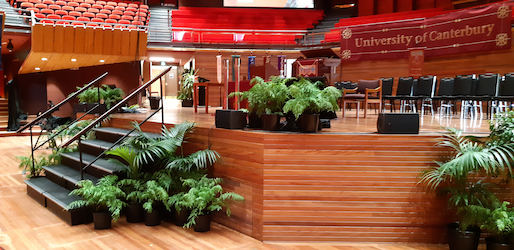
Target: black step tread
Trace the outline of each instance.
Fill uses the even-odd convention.
[[[62,178],[74,184],[81,180],[80,172],[77,170],[61,164],[57,164],[59,165],[53,165],[42,167],[47,171],[53,173],[53,174]],[[94,183],[97,183],[98,179],[98,178],[95,177],[86,173],[84,173],[84,179],[86,180],[90,180]]]
[[[87,145],[93,147],[100,148],[104,150],[106,150],[110,148],[114,143],[109,142],[101,140],[95,139],[91,139],[93,140],[85,140],[81,141],[82,144]],[[116,148],[116,145],[115,147],[112,148]]]
[[[122,168],[124,167],[115,164],[105,159],[101,158],[91,165],[94,167],[102,170],[111,174],[114,174],[115,172],[119,172],[124,169]],[[80,161],[80,153],[78,152],[73,152],[71,153],[66,153],[60,154],[63,156],[61,157],[66,157],[74,160],[78,162]],[[84,164],[88,164],[92,162],[92,161],[97,157],[89,154],[82,153],[82,159]]]
[[[95,131],[114,134],[123,136],[124,135],[130,132],[131,130],[119,128],[109,127],[102,127],[93,129]],[[161,137],[163,135],[156,133],[142,132],[146,135],[153,138]],[[136,130],[129,135],[130,136],[135,136],[139,135],[139,134]]]
[[[62,187],[46,178],[39,177],[41,178],[35,178],[23,181],[33,188],[42,194],[42,195],[58,204],[66,211],[69,204],[74,201],[81,200],[80,196],[73,195],[69,195],[70,191],[63,187]]]

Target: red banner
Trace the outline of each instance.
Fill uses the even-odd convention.
[[[424,61],[424,49],[411,49],[409,52],[409,76],[415,77],[419,77],[422,76]]]
[[[297,60],[298,64],[298,74],[299,76],[308,77],[317,76],[318,70],[318,61],[317,59],[315,60]]]
[[[464,10],[425,19],[408,20],[386,23],[370,24],[359,26],[349,26],[342,29],[341,36],[341,59],[348,61],[404,58],[408,57],[408,49],[425,47],[425,56],[432,56],[502,49],[509,49],[511,45],[511,12],[512,6],[508,3],[495,3],[482,8]]]

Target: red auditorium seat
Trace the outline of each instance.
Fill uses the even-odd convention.
[[[92,4],[91,7],[94,8],[99,9],[99,10],[103,9],[103,5],[96,4]]]
[[[120,15],[111,14],[110,16],[109,14],[109,19],[114,19],[118,20],[122,18],[121,17]]]
[[[124,15],[129,16],[135,16],[135,13],[131,11],[126,11],[125,10]]]
[[[123,11],[115,10],[113,10],[112,13],[114,15],[121,15],[119,16],[123,15]]]
[[[56,24],[61,25],[70,25],[70,22],[59,20],[61,21],[57,21]]]
[[[112,25],[104,24],[99,25],[103,28],[108,29],[112,29]]]
[[[62,18],[58,15],[52,14],[47,15],[47,18],[50,19],[60,20]]]
[[[77,21],[84,22],[89,22],[90,20],[90,18],[84,17],[77,17]]]
[[[36,18],[46,18],[46,15],[45,14],[37,13],[35,15]]]
[[[93,0],[86,0],[83,2],[91,4],[95,4],[97,3]]]
[[[147,16],[147,14],[142,12],[138,12],[137,11],[136,16],[140,16],[145,17]]]
[[[79,3],[73,2],[68,2],[67,5],[73,7],[79,7]]]
[[[23,2],[20,4],[20,8],[24,9],[33,8],[34,8],[34,4],[32,3],[27,2]],[[38,10],[39,12],[39,9]]]
[[[107,14],[99,13],[94,17],[104,19],[108,19],[108,15]]]
[[[56,10],[60,10],[61,8],[61,6],[59,5],[49,5],[48,8],[51,9]]]
[[[106,9],[101,9],[99,13],[106,14],[108,15],[111,14],[111,11]]]
[[[129,27],[128,25],[128,29],[136,29],[139,27],[130,25]]]
[[[34,4],[34,7],[37,8],[42,9],[46,9],[47,7],[47,5],[45,4],[39,3]]]
[[[43,0],[42,2],[43,4],[52,5],[54,4],[54,1],[52,0]]]
[[[75,20],[77,19],[75,17],[71,16],[62,16],[62,20],[76,21]]]
[[[29,2],[35,4],[39,4],[43,2],[40,0],[29,0]]]
[[[143,22],[147,20],[145,19],[147,18],[143,17],[136,16],[135,18],[134,16],[134,21],[142,21]]]
[[[50,14],[54,14],[54,10],[48,9],[41,9],[40,13],[41,12],[43,14],[48,14],[46,15]]]
[[[83,12],[82,15],[84,17],[91,18],[95,18],[96,15],[93,13],[87,12]]]
[[[70,6],[62,6],[61,9],[67,11],[74,11],[74,7]]]
[[[117,3],[115,2],[110,1],[105,4],[105,5],[109,6],[113,6],[113,7],[117,6]]]
[[[37,8],[27,8],[26,10],[30,11],[34,11],[34,13],[40,13],[40,10]]]
[[[126,8],[128,5],[128,4],[121,2],[120,1],[117,5],[117,6],[124,7]]]
[[[68,15],[68,12],[64,10],[56,10],[55,13],[57,15],[64,16]]]
[[[83,3],[84,3],[84,0],[73,0],[73,2],[80,3],[78,4]]]
[[[103,23],[105,21],[103,19],[99,18],[93,18],[92,17],[91,22]]]
[[[83,15],[79,12],[75,11],[70,11],[69,14],[69,16],[80,17]]]
[[[106,2],[104,1],[96,1],[96,4],[102,5],[106,5]]]
[[[94,8],[90,8],[89,7],[88,12],[93,13],[99,13],[99,9]]]
[[[131,24],[131,22],[127,20],[119,20],[119,22],[117,23],[122,24],[128,24],[126,25]]]
[[[67,2],[65,1],[55,1],[55,4],[62,6],[66,6],[67,4]]]
[[[139,5],[137,4],[130,3],[129,5],[128,3],[128,7],[137,9],[138,7],[139,9]]]
[[[149,9],[148,5],[142,4],[138,7],[141,9]]]
[[[121,12],[125,11],[125,7],[116,6],[115,9],[115,10],[119,11],[123,11]]]
[[[104,9],[112,11],[114,10],[114,7],[109,5],[104,5]]]
[[[139,9],[135,12],[139,12],[148,13],[148,10],[146,9]]]
[[[50,20],[41,20],[41,23],[46,24],[54,24],[54,21]]]
[[[137,8],[136,8],[129,7],[124,10],[126,11],[137,12]]]
[[[124,15],[120,17],[122,18],[120,19],[124,20],[128,20],[132,21],[134,18],[131,16]]]
[[[133,26],[134,25],[138,25],[140,26],[144,25],[142,22],[138,21],[132,21]]]
[[[126,27],[127,26],[120,25],[116,25],[115,24],[114,29],[122,29]]]
[[[88,9],[86,8],[91,8],[91,4],[87,3],[80,3],[79,6]]]
[[[75,27],[80,26],[85,27],[85,24],[80,22],[74,22],[71,24]]]
[[[117,20],[113,19],[107,19],[106,18],[105,23],[117,24],[119,22]]]
[[[91,27],[98,27],[99,25],[100,24],[92,23],[87,23],[86,26]]]
[[[77,7],[76,6],[75,11],[82,12],[87,12],[87,9],[82,7]]]

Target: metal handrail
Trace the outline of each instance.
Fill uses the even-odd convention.
[[[70,100],[74,98],[79,94],[85,91],[86,90],[98,81],[104,77],[109,73],[107,72],[106,72],[100,76],[69,96],[65,99],[56,105],[46,111],[35,119],[29,123],[25,125],[16,131],[16,133],[18,133],[22,132],[28,128],[33,126],[33,125],[54,112]]]
[[[140,93],[148,87],[158,79],[162,78],[163,76],[171,70],[171,66],[170,66],[160,74],[141,86],[137,89],[128,95],[122,100],[101,115],[78,133],[67,141],[61,145],[65,148],[78,139],[110,115],[116,110],[118,109],[128,101],[138,94]],[[161,101],[163,101],[162,98],[163,93],[162,92],[162,79],[161,82]],[[162,120],[164,120],[164,112],[162,112]]]

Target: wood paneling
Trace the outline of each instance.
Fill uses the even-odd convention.
[[[418,242],[439,243],[444,242],[444,225],[452,219],[445,213],[446,203],[426,193],[423,187],[417,184],[419,173],[445,153],[443,149],[434,145],[436,136],[410,135],[348,134],[333,133],[311,134],[285,133],[270,133],[198,127],[194,131],[185,147],[185,152],[191,152],[209,147],[219,152],[222,157],[211,169],[214,176],[223,178],[225,189],[243,194],[245,202],[232,204],[233,215],[228,218],[218,213],[213,219],[217,222],[260,240],[269,241],[336,241],[359,242]],[[110,122],[111,126],[129,127],[128,120],[113,118]],[[146,123],[142,130],[156,132],[160,130],[160,123]]]
[[[399,12],[405,11],[409,11],[413,10],[413,0],[396,0],[396,11]]]
[[[146,47],[147,33],[143,31],[127,30],[94,29],[89,27],[85,28],[79,27],[45,25],[37,24],[32,27],[32,50],[20,69],[19,73],[30,73],[39,72],[34,68],[38,67],[42,71],[48,71],[84,67],[98,65],[133,61],[143,59],[146,53]],[[48,62],[41,62],[42,57],[48,58]],[[77,59],[76,63],[70,63],[71,58]],[[100,59],[105,60],[105,62],[99,62]]]
[[[394,11],[394,4],[395,0],[379,0],[381,1],[377,1],[377,14],[382,14],[393,13]]]
[[[375,0],[359,0],[358,3],[358,16],[367,16],[374,15],[375,13]]]

